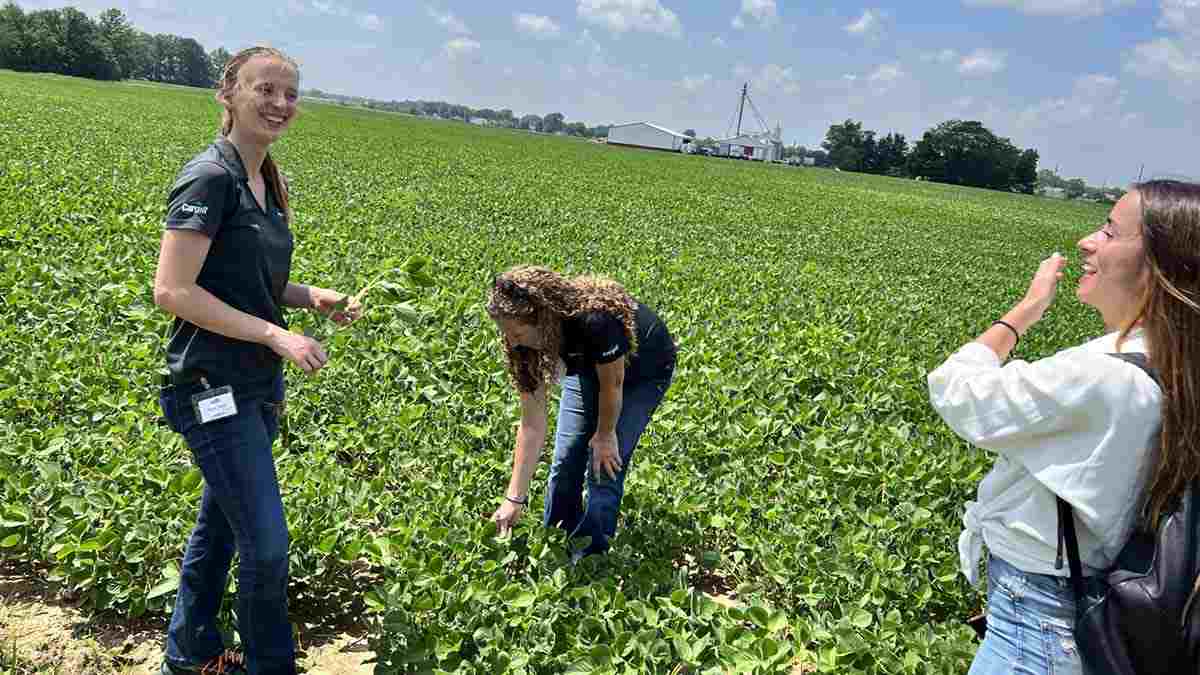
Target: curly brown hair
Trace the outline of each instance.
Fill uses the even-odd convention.
[[[488,295],[487,312],[493,320],[507,319],[533,325],[542,337],[541,350],[519,349],[501,333],[501,341],[506,355],[508,371],[518,391],[533,392],[543,385],[557,381],[559,370],[559,357],[562,338],[562,320],[591,312],[606,312],[620,318],[631,346],[627,359],[637,353],[636,315],[637,303],[619,282],[604,277],[585,275],[568,278],[546,267],[521,265],[514,267],[495,278]]]

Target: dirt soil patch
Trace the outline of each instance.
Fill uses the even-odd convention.
[[[137,621],[86,613],[61,595],[38,570],[0,559],[0,673],[7,675],[59,674],[66,675],[156,675],[159,670],[167,619],[163,615]],[[314,624],[301,620],[300,647],[303,655],[300,662],[304,672],[316,675],[356,675],[373,673],[373,665],[364,663],[373,657],[367,646],[365,626],[352,624],[344,620],[331,624]]]

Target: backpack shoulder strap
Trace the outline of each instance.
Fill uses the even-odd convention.
[[[1084,606],[1084,581],[1081,558],[1078,545],[1073,508],[1061,497],[1056,496],[1058,511],[1058,543],[1059,553],[1055,568],[1061,568],[1062,558],[1062,550],[1065,543],[1070,572],[1070,578],[1076,602],[1076,614],[1082,614]]]
[[[1111,356],[1131,364],[1139,368],[1158,384],[1162,385],[1161,383],[1157,369],[1151,366],[1147,355],[1141,352],[1125,353],[1118,353],[1114,352],[1108,354]]]

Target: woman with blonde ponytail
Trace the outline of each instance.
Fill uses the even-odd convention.
[[[271,450],[284,406],[283,362],[288,362],[313,375],[326,363],[327,355],[316,340],[288,331],[283,308],[315,309],[340,323],[352,322],[362,313],[358,304],[345,305],[343,293],[289,282],[293,245],[288,186],[268,151],[297,115],[299,76],[297,64],[276,49],[257,47],[238,52],[226,65],[215,96],[224,108],[219,137],[181,169],[171,190],[154,286],[155,304],[173,316],[159,404],[171,428],[183,436],[205,480],[197,521],[186,548],[161,671],[165,675],[181,673],[289,675],[296,672],[294,641],[288,615],[288,532]],[[234,552],[239,554],[237,627],[245,654],[226,649],[216,622]]]

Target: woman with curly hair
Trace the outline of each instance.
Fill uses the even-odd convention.
[[[543,521],[544,526],[558,525],[573,537],[591,537],[589,545],[572,555],[573,562],[586,555],[606,552],[614,535],[626,477],[634,448],[670,385],[676,360],[676,346],[663,321],[650,309],[636,300],[615,280],[589,276],[567,278],[545,267],[519,266],[497,276],[489,293],[487,312],[499,328],[511,378],[521,397],[521,421],[517,436],[512,474],[505,498],[493,516],[502,534],[509,532],[528,504],[529,485],[547,433],[547,386],[562,378],[562,393]],[[587,503],[584,509],[581,495],[586,480]]]

